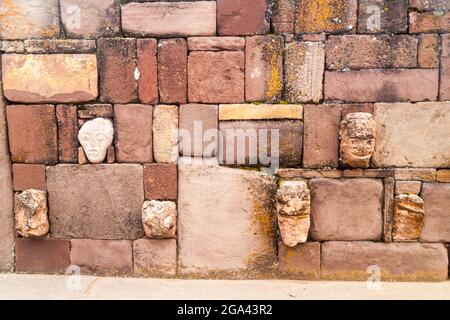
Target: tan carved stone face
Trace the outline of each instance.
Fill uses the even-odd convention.
[[[350,113],[345,117],[341,123],[340,135],[341,139],[340,152],[341,156],[341,160],[344,164],[353,168],[366,168],[370,166],[370,160],[374,151],[376,134],[375,129],[375,123],[372,114],[368,113]]]
[[[113,140],[114,131],[112,122],[110,120],[102,118],[96,118],[85,123],[81,128],[78,135],[78,138],[88,159],[92,163],[102,163],[106,156],[107,151]]]

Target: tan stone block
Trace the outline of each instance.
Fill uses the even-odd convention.
[[[309,179],[316,178],[342,178],[343,174],[342,170],[334,169],[322,169],[318,170],[310,169],[301,169],[285,168],[277,169],[276,173],[279,177],[284,179],[301,178]]]
[[[282,278],[305,280],[318,280],[320,276],[321,246],[319,242],[309,242],[298,245],[292,248],[285,245],[281,242],[279,242],[278,249],[278,257],[279,273]]]
[[[421,190],[422,182],[420,181],[397,181],[395,184],[395,191],[396,195],[405,194],[413,194],[417,195],[419,194]]]
[[[159,105],[154,108],[153,127],[153,149],[155,161],[159,163],[174,163],[178,158],[178,127],[179,113],[177,106],[163,105]]]
[[[403,241],[418,240],[421,232],[424,218],[424,201],[419,196],[410,194],[400,194],[394,198],[394,213],[393,236],[393,241]]]
[[[437,172],[437,176],[436,180],[439,182],[450,182],[450,170],[440,170],[438,171]]]
[[[176,240],[172,239],[166,240],[156,240],[140,239],[135,241],[134,240],[133,251],[133,256],[134,270],[135,274],[142,276],[174,277],[176,273],[177,261],[177,245]]]
[[[219,121],[232,120],[267,120],[282,119],[303,120],[303,105],[287,105],[265,104],[258,105],[252,104],[232,104],[226,105],[224,104],[219,106]]]
[[[234,51],[241,50],[245,49],[246,43],[246,39],[243,37],[191,37],[187,39],[188,43],[188,47],[189,51]]]
[[[429,181],[435,181],[437,173],[436,174],[436,169],[431,169],[427,168],[421,169],[417,169],[403,168],[401,169],[395,169],[395,174],[394,176],[396,180],[403,180],[401,181],[408,180]]]

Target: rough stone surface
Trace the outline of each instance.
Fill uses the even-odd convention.
[[[450,10],[450,3],[444,0],[410,0],[409,3],[410,3],[410,7],[416,9],[420,11],[441,11]]]
[[[23,41],[24,49],[27,53],[38,54],[48,54],[65,53],[69,54],[92,53],[96,53],[96,43],[94,40],[76,39],[32,39]]]
[[[303,165],[308,168],[335,167],[339,166],[339,126],[341,118],[341,106],[337,105],[308,105],[304,107],[304,144]]]
[[[273,9],[272,24],[273,29],[277,33],[292,34],[294,31],[294,25],[296,5],[294,0],[277,0]]]
[[[320,277],[320,262],[321,246],[319,242],[311,242],[300,244],[292,248],[287,246],[280,242],[279,241],[278,252],[278,263],[279,273],[281,277],[285,278],[303,280],[318,280]]]
[[[394,176],[396,180],[403,180],[401,181],[407,180],[430,181],[435,181],[437,176],[437,174],[436,169],[426,168],[402,168],[398,169],[395,169],[395,171]]]
[[[269,31],[269,24],[266,17],[266,12],[268,9],[268,2],[265,0],[255,0],[251,1],[241,0],[217,0],[217,26],[219,35],[246,35],[263,34]]]
[[[100,239],[140,239],[144,234],[142,223],[142,204],[144,200],[143,183],[143,173],[142,166],[137,165],[113,164],[106,165],[91,165],[87,166],[71,165],[60,165],[47,167],[47,186],[49,197],[50,219],[51,234],[53,238]]]
[[[15,40],[10,41],[6,40],[2,40],[4,41],[0,41],[0,52],[5,53],[23,53],[25,49],[24,47],[24,43],[23,41]]]
[[[178,191],[177,176],[177,166],[174,164],[145,164],[144,167],[144,184],[145,198],[148,200],[176,200]]]
[[[424,225],[422,231],[420,240],[427,242],[450,242],[450,218],[449,220],[450,212],[450,183],[424,183],[422,187],[421,197],[424,201],[425,209]]]
[[[132,35],[143,36],[168,37],[181,36],[207,36],[214,35],[216,31],[216,3],[213,1],[198,1],[194,2],[185,2],[169,3],[165,2],[151,3],[130,3],[122,7],[122,25],[125,33]]]
[[[387,167],[391,166],[398,167],[448,167],[450,164],[450,158],[448,157],[450,150],[450,140],[441,138],[447,136],[450,129],[450,102],[443,102],[441,103],[425,103],[411,104],[407,103],[389,104],[377,104],[375,107],[375,120],[377,127],[377,137],[374,154],[372,160],[373,165],[377,167]]]
[[[305,243],[307,240],[310,227],[310,216],[290,216],[278,215],[278,225],[282,241],[286,246],[290,247],[294,247],[301,243]]]
[[[450,31],[450,11],[445,12],[409,12],[409,33],[424,33],[435,32],[444,33]]]
[[[6,54],[2,56],[2,73],[5,97],[9,100],[14,102],[31,103],[43,103],[47,102],[64,103],[69,103],[84,102],[96,99],[98,94],[97,83],[97,61],[95,55],[87,54],[68,54],[34,55]]]
[[[358,33],[402,33],[407,32],[408,26],[408,0],[359,0],[358,27]]]
[[[436,181],[441,182],[450,182],[450,170],[440,170],[436,172],[438,173],[437,174]]]
[[[267,104],[261,104],[257,105],[253,104],[228,104],[228,105],[219,105],[219,121],[234,120],[269,120],[280,119],[303,120],[303,105]]]
[[[66,36],[73,38],[88,38],[111,37],[118,35],[120,31],[120,8],[119,3],[115,0],[98,0],[94,1],[84,0],[61,0],[60,3],[62,24],[63,24]]]
[[[269,176],[258,172],[233,169],[220,167],[215,164],[195,163],[191,164],[179,163],[179,193],[178,210],[179,228],[178,232],[179,266],[179,272],[204,277],[235,277],[258,276],[262,274],[270,275],[276,261],[276,245],[274,241],[276,232],[275,207],[273,201],[275,195],[276,185],[273,179]]]
[[[323,82],[323,78],[325,59],[325,53],[324,44],[320,42],[293,42],[286,45],[285,62],[285,99],[291,103],[304,102],[313,102],[318,103],[322,98]]]
[[[420,193],[422,184],[421,181],[396,181],[395,186],[395,191],[396,195],[405,194],[405,193],[418,195]]]
[[[176,273],[177,263],[177,245],[176,240],[172,239],[164,240],[157,240],[139,239],[134,242],[133,249],[134,272],[139,275],[144,276],[174,277]]]
[[[370,276],[369,267],[374,266],[380,268],[382,281],[443,281],[447,280],[448,274],[448,254],[446,249],[443,244],[398,243],[391,244],[368,242],[327,242],[322,245],[321,279],[328,280],[353,280],[366,281]]]
[[[277,212],[279,215],[292,216],[309,216],[311,210],[310,205],[310,191],[305,181],[299,180],[290,180],[286,181],[282,181],[279,186],[276,197],[277,201]]]
[[[383,240],[388,243],[392,243],[392,234],[394,215],[394,198],[395,194],[394,190],[395,186],[395,181],[393,177],[386,177],[383,182],[384,189],[383,202]]]
[[[33,189],[45,191],[46,190],[46,186],[45,165],[16,164],[14,164],[12,168],[13,170],[13,186],[15,191],[23,191],[29,189]]]
[[[335,240],[340,241],[381,240],[383,222],[382,205],[383,184],[380,180],[360,178],[353,179],[311,179],[309,185],[311,192],[311,236],[314,240],[325,241]]]
[[[68,163],[77,163],[77,150],[79,146],[78,139],[78,129],[77,106],[67,105],[57,105],[56,108],[56,115],[58,127],[58,156],[59,162]]]
[[[50,38],[58,36],[60,31],[58,13],[58,0],[6,0],[2,2],[2,12],[0,18],[0,39],[15,39],[38,38]]]
[[[117,162],[134,163],[149,163],[153,161],[152,138],[152,127],[153,107],[146,105],[114,105],[114,118],[116,134],[115,149],[115,154]]]
[[[128,103],[137,100],[138,96],[138,84],[136,76],[137,65],[136,48],[136,41],[133,39],[122,39],[117,38],[113,39],[100,39],[97,41],[99,61],[100,89],[100,99],[102,102],[115,103]]]
[[[11,158],[13,162],[24,163],[32,163],[53,164],[58,161],[57,138],[57,127],[54,106],[48,105],[33,105],[31,106],[11,105],[6,108],[8,127],[9,146],[11,153]]]
[[[188,40],[188,47],[189,51],[234,51],[241,50],[245,49],[246,43],[246,39],[242,37],[189,37]]]
[[[187,47],[186,40],[182,39],[168,39],[166,40],[160,40],[158,44],[158,81],[160,100],[163,103],[186,103],[187,99]]]
[[[342,170],[334,169],[323,169],[317,170],[313,169],[293,168],[281,168],[276,170],[276,174],[281,178],[286,179],[291,179],[302,178],[306,179],[319,178],[342,178],[343,174]]]
[[[400,70],[366,70],[341,72],[337,71],[329,71],[325,72],[325,100],[340,100],[350,102],[400,102],[407,101],[416,102],[429,100],[433,101],[437,100],[439,73],[437,69],[402,69]]]
[[[147,104],[154,104],[158,103],[158,77],[157,54],[157,39],[138,39],[137,42],[138,66],[140,76],[138,81],[140,101]]]
[[[70,242],[67,240],[46,240],[30,239],[17,239],[15,243],[16,269],[17,272],[39,273],[65,273],[70,264],[69,247]]]
[[[171,201],[166,201],[150,200],[152,201],[147,201],[143,204],[142,219],[144,227],[145,232],[148,237],[152,239],[168,239],[176,237],[177,221],[177,212],[176,203]]]
[[[101,163],[105,160],[108,149],[112,142],[113,142],[114,130],[111,120],[103,118],[97,118],[88,121],[79,129],[78,138],[80,143],[83,148],[85,154],[90,162],[96,164]]]
[[[410,194],[400,194],[394,198],[394,214],[393,237],[393,241],[403,241],[418,240],[421,232],[424,218],[424,201],[419,196]]]
[[[442,43],[441,62],[440,85],[440,100],[450,100],[450,34],[442,35]]]
[[[207,103],[239,103],[245,101],[244,92],[244,78],[245,60],[243,52],[228,52],[191,52],[188,59],[188,94],[190,102]]]
[[[16,229],[19,234],[25,238],[42,236],[48,233],[49,229],[48,211],[47,202],[47,193],[44,191],[29,189],[15,195],[15,217]]]
[[[98,117],[107,118],[113,118],[113,109],[112,105],[108,104],[92,104],[90,105],[83,105],[78,107],[78,118],[81,120],[89,119],[93,119]]]
[[[154,108],[153,135],[153,141],[154,159],[160,163],[174,163],[178,158],[178,133],[179,111],[177,106],[163,105],[159,105]]]
[[[71,240],[71,245],[70,260],[72,265],[76,265],[80,267],[82,273],[112,275],[119,275],[131,273],[133,267],[132,256],[132,242],[124,240],[75,240]]]
[[[245,92],[247,101],[274,101],[281,100],[282,96],[283,84],[283,39],[278,36],[255,36],[246,38],[246,53],[245,82]]]
[[[438,35],[430,34],[422,34],[419,36],[418,51],[418,65],[422,68],[439,68],[439,58],[440,44],[440,40]]]
[[[348,113],[341,122],[340,131],[340,157],[343,164],[355,168],[368,168],[370,165],[370,161],[374,151],[376,138],[376,132],[375,130],[376,126],[372,114],[368,113]]]

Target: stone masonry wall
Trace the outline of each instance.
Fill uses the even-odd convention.
[[[222,0],[211,1],[109,0],[0,0],[0,199],[0,272],[120,275],[203,278],[270,278],[344,280],[365,280],[372,276],[388,281],[439,281],[448,280],[450,232],[450,3],[444,0]]]

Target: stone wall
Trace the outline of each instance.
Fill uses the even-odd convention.
[[[11,0],[0,2],[0,47],[2,76],[0,86],[0,270],[30,273],[57,273],[214,278],[269,278],[345,280],[365,280],[374,275],[386,281],[440,281],[448,279],[450,231],[450,8],[446,0],[252,0],[182,1],[80,0]]]

